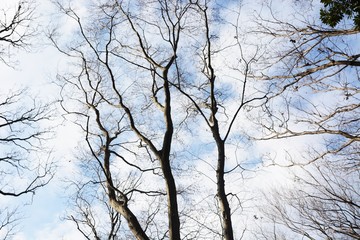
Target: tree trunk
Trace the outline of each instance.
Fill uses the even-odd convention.
[[[143,230],[135,215],[132,212],[126,205],[119,202],[112,198],[110,198],[110,205],[125,218],[132,233],[136,238],[138,240],[149,240],[149,238]]]
[[[166,187],[168,202],[168,208],[169,230],[169,236],[171,240],[180,240],[180,222],[178,210],[177,195],[177,190],[170,163],[170,154],[172,141],[173,131],[173,124],[171,114],[171,98],[168,80],[167,75],[168,70],[166,69],[163,73],[164,82],[165,100],[165,104],[164,117],[166,121],[166,131],[164,136],[163,145],[160,156],[161,166],[165,179],[166,183]],[[173,60],[167,65],[170,66]]]
[[[219,208],[221,216],[222,224],[223,238],[227,240],[234,240],[233,233],[232,223],[231,216],[231,212],[227,197],[225,190],[224,167],[225,169],[225,143],[221,138],[218,129],[217,122],[215,118],[215,124],[212,129],[214,138],[217,144],[218,152],[218,162],[216,174],[217,182],[217,196],[219,203]]]
[[[180,240],[180,223],[178,210],[177,195],[177,191],[175,181],[173,177],[169,160],[169,159],[167,155],[167,159],[162,159],[161,161],[162,163],[162,167],[164,175],[166,182],[166,187],[168,203],[168,209],[169,229],[169,238],[172,240]]]

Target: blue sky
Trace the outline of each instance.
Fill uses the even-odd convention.
[[[55,123],[59,125],[56,129],[57,135],[49,144],[54,148],[52,158],[56,161],[57,169],[54,179],[45,187],[39,190],[33,198],[31,205],[25,206],[22,210],[24,218],[19,224],[19,230],[14,239],[19,240],[50,239],[54,240],[67,239],[82,239],[81,234],[76,230],[75,225],[62,219],[66,214],[69,190],[64,180],[73,177],[78,171],[73,155],[76,152],[81,133],[77,127],[67,122],[63,122],[60,117]],[[15,69],[0,64],[1,79],[3,88],[19,88],[28,86],[34,95],[45,101],[57,99],[59,89],[53,83],[57,72],[67,68],[66,61],[60,53],[48,44],[46,37],[40,33],[34,43],[34,49],[29,52],[19,51],[15,57],[19,62]],[[260,153],[267,153],[270,158],[286,159],[287,153],[281,150],[283,145],[294,151],[299,150],[303,144],[316,141],[316,138],[304,138],[293,140],[279,140],[275,142],[260,142],[251,146],[239,144],[238,152],[234,150],[237,146],[228,146],[234,166],[238,158],[244,158],[253,166],[259,163]],[[264,169],[256,178],[247,180],[246,186],[243,190],[250,193],[256,189],[265,190],[270,186],[291,185],[291,183],[283,180],[290,176],[288,171],[275,167]],[[50,21],[53,10],[48,0],[38,0],[38,11],[39,17],[36,21],[43,27],[55,20]],[[63,29],[67,30],[67,34],[71,37],[70,30],[73,25],[68,22],[61,22]],[[199,161],[196,166],[205,171],[209,170],[209,165]],[[29,202],[29,196],[9,203],[14,205],[19,202]],[[208,131],[197,140],[206,142],[205,136],[210,136]],[[278,1],[280,9],[287,13],[286,5],[281,5],[282,1]],[[232,33],[233,29],[221,29],[221,34]],[[240,129],[247,129],[241,120],[236,127]],[[13,0],[3,0],[0,4],[14,4]],[[211,152],[203,155],[204,159],[209,158],[215,154]],[[245,180],[235,176],[233,180],[240,183]],[[74,1],[81,9],[81,3],[86,1]],[[244,19],[249,20],[246,12],[242,12]],[[234,57],[230,53],[223,59]],[[247,218],[251,219],[251,213]],[[255,42],[256,39],[249,39]],[[228,36],[233,39],[233,35]],[[230,1],[235,3],[239,1]]]
[[[83,239],[71,222],[61,220],[66,215],[65,211],[68,204],[66,185],[63,180],[75,174],[77,168],[74,164],[72,153],[76,150],[77,142],[79,138],[79,133],[76,127],[67,123],[65,123],[57,128],[57,137],[48,143],[54,147],[52,158],[56,160],[57,170],[54,179],[45,187],[39,190],[32,199],[32,205],[24,206],[22,213],[24,217],[19,223],[19,230],[14,239],[19,240],[49,239],[50,235],[52,240],[69,239]],[[53,47],[49,46],[45,35],[38,35],[35,41],[33,50],[29,52],[19,51],[14,57],[18,60],[18,64],[15,69],[0,64],[0,71],[2,74],[2,80],[7,88],[19,88],[28,86],[34,95],[46,101],[56,99],[59,90],[53,83],[57,72],[66,67],[66,62],[61,54],[58,53]],[[45,27],[51,17],[51,6],[47,0],[39,0],[37,12],[39,16],[36,21],[41,24],[41,27]],[[257,186],[263,181],[261,177],[248,186]],[[29,201],[29,196],[15,201],[13,203]],[[71,28],[71,24],[62,22],[65,28]],[[249,154],[248,159],[257,158],[256,155]],[[199,169],[207,167],[199,163]],[[13,4],[14,0],[7,0],[7,3]],[[80,6],[82,1],[75,2]],[[266,171],[265,176],[270,176]],[[57,123],[61,123],[61,119],[59,119]],[[277,177],[281,177],[280,173]]]
[[[31,203],[31,205],[24,205],[20,210],[20,214],[24,217],[18,224],[18,232],[14,238],[19,240],[46,239],[52,235],[51,239],[81,239],[81,237],[72,225],[61,221],[66,204],[66,192],[62,180],[67,176],[71,175],[74,167],[70,161],[73,147],[76,146],[77,140],[76,134],[77,130],[73,126],[61,125],[61,120],[58,119],[56,125],[60,125],[56,128],[58,132],[56,138],[52,140],[49,144],[54,150],[51,158],[56,160],[57,172],[53,180],[44,188],[39,190],[34,197],[27,196],[17,199],[6,199],[10,206],[20,205]],[[14,68],[0,64],[1,79],[2,91],[6,92],[6,89],[19,89],[28,87],[33,96],[45,102],[54,100],[58,93],[58,90],[52,82],[61,63],[61,56],[54,48],[50,47],[44,35],[41,32],[33,42],[33,47],[29,52],[23,51],[14,51],[12,59],[18,61]],[[36,12],[38,17],[36,21],[44,26],[44,22],[48,22],[49,5],[49,1],[45,0],[39,0]],[[9,0],[0,2],[0,7],[14,7],[17,1]]]

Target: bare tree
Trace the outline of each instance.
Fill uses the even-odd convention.
[[[79,185],[78,181],[73,183],[76,189],[76,194],[70,204],[74,204],[75,207],[73,211],[66,219],[74,222],[79,232],[87,239],[101,239],[118,240],[119,238],[117,235],[120,230],[122,221],[121,220],[121,215],[117,212],[108,204],[107,197],[102,188],[101,191],[93,186],[98,186],[90,182],[86,184]],[[102,215],[107,213],[107,216]],[[125,230],[120,231],[124,232]]]
[[[9,93],[3,100],[0,94],[0,150],[1,148],[0,161],[1,168],[0,177],[1,181],[0,194],[3,198],[8,197],[19,197],[23,195],[30,194],[34,195],[37,189],[46,185],[52,177],[52,167],[50,161],[47,160],[49,152],[44,147],[43,143],[49,136],[48,131],[39,128],[41,123],[49,119],[49,106],[45,105],[38,105],[35,101],[31,107],[29,100],[26,96],[25,90]],[[4,238],[10,237],[16,227],[12,224],[17,222],[20,218],[15,210],[5,208],[1,211],[4,218],[3,223],[0,228],[1,232],[8,231]],[[46,159],[38,159],[39,156],[45,156]]]
[[[359,70],[359,60],[360,54],[356,52],[357,48],[352,42],[354,37],[358,35],[359,31],[352,28],[342,28],[330,29],[320,24],[305,21],[294,23],[278,19],[273,14],[272,19],[259,19],[259,23],[257,33],[275,37],[273,41],[280,46],[276,50],[268,53],[276,57],[276,63],[272,62],[271,69],[267,68],[267,72],[278,73],[267,76],[266,71],[262,73],[261,79],[274,79],[272,87],[273,96],[292,94],[293,99],[284,98],[283,104],[281,110],[276,112],[274,107],[269,111],[264,112],[269,115],[274,115],[270,122],[264,122],[263,126],[267,129],[268,138],[284,138],[305,135],[328,135],[340,140],[337,144],[331,143],[326,152],[319,154],[319,158],[323,157],[328,154],[339,154],[343,150],[349,149],[359,141],[356,127],[358,123],[357,115],[359,106],[357,101],[359,92],[358,86]],[[291,118],[297,125],[288,124]],[[333,98],[322,101],[326,96],[330,96]]]
[[[147,197],[163,195],[167,197],[167,208],[169,224],[168,232],[161,233],[167,235],[172,239],[180,239],[180,222],[177,198],[177,190],[170,161],[173,131],[173,124],[171,110],[171,98],[169,78],[169,69],[175,62],[181,15],[183,11],[182,7],[176,11],[178,19],[169,31],[173,34],[167,43],[171,50],[168,55],[156,60],[149,51],[146,41],[141,35],[141,29],[137,29],[137,23],[119,2],[114,2],[100,5],[96,11],[100,14],[105,36],[97,38],[96,35],[102,32],[96,32],[93,36],[80,20],[79,16],[70,8],[65,8],[59,4],[61,10],[77,22],[81,37],[83,42],[76,48],[66,54],[79,58],[82,62],[81,71],[76,79],[64,78],[65,82],[79,89],[83,95],[80,100],[90,111],[79,114],[87,119],[82,127],[85,131],[87,144],[102,171],[99,182],[106,181],[106,189],[111,207],[121,214],[127,222],[130,230],[136,239],[149,239],[145,226],[141,225],[140,221],[130,206],[133,199],[142,199],[136,195],[143,195]],[[150,106],[148,102],[135,108],[129,104],[134,104],[124,92],[124,86],[133,84],[142,84],[139,80],[130,83],[119,84],[118,77],[113,65],[115,59],[129,65],[129,71],[133,71],[133,67],[147,70],[146,77],[153,79],[150,86],[163,90],[162,104],[154,94],[154,102],[158,107],[159,113],[154,110],[154,105]],[[118,31],[122,23],[126,23],[131,35],[140,44],[138,48],[134,48],[130,45],[123,48],[114,48],[122,40],[117,38]],[[123,177],[117,179],[113,164],[114,159],[136,172],[133,177],[134,181],[126,181]],[[146,114],[137,110],[142,108],[144,110],[149,109],[161,123],[157,129],[151,129],[152,124],[145,129],[139,114]],[[152,186],[149,190],[136,185],[149,173],[164,180],[165,187]],[[141,148],[140,152],[144,152],[145,161],[141,162],[138,151],[132,149],[134,143]],[[124,58],[119,51],[129,51],[129,58]],[[164,2],[165,6],[159,5],[163,11],[165,7],[176,8],[170,4]],[[122,140],[124,135],[133,140],[129,142]],[[145,223],[152,222],[149,215]],[[65,110],[73,114],[68,108],[64,106]],[[133,156],[124,156],[130,152]],[[100,78],[93,79],[96,75]],[[92,138],[98,138],[95,142]],[[123,183],[129,182],[129,186]],[[165,14],[171,12],[166,10]],[[91,31],[97,29],[93,27]]]
[[[237,184],[229,184],[229,190],[224,189],[226,177],[229,183],[243,180],[243,174],[246,169],[246,154],[228,153],[225,149],[230,148],[231,138],[239,139],[241,129],[233,131],[241,114],[250,103],[254,105],[266,100],[267,89],[257,89],[254,82],[249,86],[251,65],[256,62],[258,53],[256,49],[250,54],[244,54],[237,30],[239,18],[232,23],[226,23],[234,35],[226,45],[221,45],[219,38],[228,39],[228,35],[219,31],[222,22],[216,13],[221,6],[207,1],[160,1],[106,1],[78,11],[70,5],[57,3],[58,9],[76,23],[76,35],[70,45],[59,42],[56,31],[50,33],[49,37],[57,48],[71,59],[73,67],[69,73],[59,74],[58,79],[62,88],[62,105],[68,116],[74,115],[73,121],[84,131],[84,142],[89,151],[80,160],[92,168],[91,183],[104,185],[111,207],[122,215],[135,239],[210,239],[234,239],[236,235],[242,236],[244,229],[234,229],[232,221],[234,213],[240,218],[242,198]],[[228,64],[215,64],[225,59],[221,56],[235,53],[241,58]],[[206,143],[197,139],[200,131],[206,134]],[[201,162],[212,170],[206,171],[197,168]],[[204,153],[198,151],[206,151],[210,156],[203,159]],[[234,73],[235,78],[228,76],[229,72]],[[239,13],[234,10],[233,15],[238,17]],[[229,95],[237,95],[230,100]],[[194,143],[187,143],[191,138]]]
[[[11,238],[16,230],[17,225],[20,217],[18,215],[17,209],[8,209],[4,208],[6,209],[2,209],[0,214],[1,218],[1,222],[0,229],[2,235],[1,238],[5,240]]]
[[[48,112],[48,106],[38,106],[35,101],[33,106],[23,107],[25,105],[20,98],[24,98],[25,92],[23,91],[17,91],[19,92],[12,93],[0,102],[0,107],[1,111],[0,120],[1,137],[0,140],[2,151],[0,158],[2,165],[2,170],[1,172],[3,185],[0,191],[0,195],[17,197],[27,193],[34,193],[36,189],[45,185],[49,180],[47,174],[49,174],[49,166],[44,165],[44,171],[36,172],[35,164],[28,160],[31,152],[41,152],[41,144],[43,140],[46,140],[46,130],[39,130],[38,127],[39,122],[49,119]],[[31,171],[34,170],[35,177],[22,189],[17,189],[11,184],[14,180],[13,177],[17,175],[22,175],[24,171]]]
[[[237,169],[245,170],[241,163],[235,164],[231,170],[226,170],[226,160],[228,155],[226,151],[228,139],[232,134],[235,123],[240,114],[248,105],[263,102],[267,99],[267,92],[258,90],[254,91],[249,85],[252,79],[249,74],[252,64],[257,61],[258,55],[257,50],[245,54],[238,30],[239,24],[239,13],[235,11],[237,17],[236,21],[228,23],[233,31],[235,40],[226,45],[217,45],[217,28],[221,28],[221,24],[215,25],[216,21],[209,16],[211,13],[211,6],[206,0],[203,4],[196,2],[194,9],[200,16],[201,25],[196,27],[200,30],[198,42],[199,47],[195,50],[202,74],[199,85],[194,88],[194,86],[185,81],[175,86],[190,102],[192,106],[198,113],[211,133],[217,148],[216,183],[217,188],[216,195],[219,204],[218,208],[222,229],[221,237],[224,239],[234,239],[234,232],[233,228],[231,207],[228,198],[233,194],[226,191],[225,186],[225,181],[226,175]],[[227,91],[221,86],[223,80],[227,80],[225,75],[216,76],[217,70],[221,73],[220,69],[227,69],[229,75],[232,70],[234,76],[238,75],[242,77],[236,78],[233,86],[237,91],[237,96],[232,99],[230,104],[225,100],[228,96],[223,92]],[[221,53],[225,55],[231,52],[239,55],[238,59],[229,65],[219,65],[212,63],[219,58],[216,54]],[[230,107],[236,102],[234,110]],[[235,204],[241,205],[241,200]],[[178,73],[182,70],[177,68]]]
[[[46,185],[52,177],[52,166],[49,160],[49,150],[45,149],[44,141],[49,138],[50,131],[46,130],[45,123],[49,120],[51,111],[49,105],[43,104],[29,96],[29,91],[26,89],[4,92],[0,92],[0,173],[1,184],[0,189],[0,196],[3,198],[19,197],[25,195],[34,195],[37,189]],[[11,9],[1,9],[0,24],[0,58],[3,63],[9,66],[14,66],[12,61],[15,49],[25,49],[29,46],[31,37],[34,29],[30,25],[33,19],[33,7],[32,2],[19,2],[14,11]],[[10,209],[10,207],[4,207],[0,212],[2,218],[0,226],[1,236],[5,239],[10,238],[15,230],[16,224],[21,217],[18,214],[17,209]]]
[[[275,61],[263,66],[262,74],[257,74],[259,79],[270,81],[272,95],[258,117],[253,119],[258,122],[265,136],[261,139],[268,139],[303,138],[310,142],[308,148],[301,156],[291,158],[283,167],[301,167],[302,171],[296,171],[295,178],[295,189],[288,192],[278,192],[274,195],[276,199],[273,203],[274,210],[270,215],[276,225],[283,225],[288,229],[309,239],[316,239],[320,237],[328,239],[350,238],[357,239],[359,232],[359,183],[358,179],[359,173],[359,74],[360,66],[358,45],[353,41],[358,37],[360,32],[351,24],[340,25],[336,28],[330,28],[321,24],[320,20],[301,14],[295,14],[294,21],[283,20],[274,13],[270,7],[270,17],[266,18],[259,15],[257,28],[253,33],[269,38],[271,42],[276,44],[277,48],[273,48],[265,58],[272,56]],[[277,164],[276,160],[270,164]]]
[[[276,190],[272,196],[266,195],[265,196],[270,204],[264,210],[265,216],[269,218],[274,226],[273,233],[271,231],[264,235],[266,239],[272,239],[274,235],[279,237],[281,235],[290,236],[289,231],[294,233],[293,238],[318,239],[318,238],[335,239],[358,239],[360,234],[359,221],[359,194],[358,189],[359,185],[356,179],[358,176],[358,172],[350,177],[345,175],[343,169],[328,164],[316,162],[317,163],[303,167],[301,172],[297,174],[291,189]]]
[[[34,7],[35,3],[32,1],[19,1],[15,7],[2,8],[0,12],[0,60],[5,64],[9,66],[13,66],[14,55],[13,51],[17,49],[29,49],[31,39],[35,36],[36,30],[35,26],[33,25],[33,21],[35,16],[34,11]]]

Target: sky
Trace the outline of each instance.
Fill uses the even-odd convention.
[[[24,217],[19,224],[19,228],[21,229],[14,239],[22,239],[26,240],[37,239],[45,239],[50,235],[54,239],[81,239],[81,236],[75,231],[74,226],[60,219],[65,216],[63,210],[67,204],[66,193],[64,186],[64,179],[72,175],[74,170],[71,160],[74,148],[77,144],[77,139],[76,134],[79,130],[69,123],[62,123],[63,119],[58,119],[56,125],[56,137],[49,142],[49,146],[53,148],[51,159],[54,159],[57,167],[55,177],[48,185],[36,192],[31,201],[31,205],[25,206],[21,209],[21,213]],[[15,70],[4,66],[0,66],[0,71],[2,74],[2,82],[6,79],[11,81],[14,86],[9,86],[9,88],[14,89],[30,86],[30,91],[37,97],[46,101],[55,97],[58,91],[51,81],[54,77],[54,72],[56,72],[56,66],[60,60],[55,52],[50,47],[45,47],[38,52],[34,53],[22,53],[18,55],[19,61],[19,68]],[[31,197],[26,196],[26,202]]]
[[[74,125],[57,118],[56,137],[48,143],[53,146],[53,151],[52,158],[55,159],[57,167],[54,178],[48,185],[43,188],[38,190],[31,200],[30,197],[15,200],[12,204],[18,204],[18,202],[31,202],[31,205],[24,206],[21,210],[23,218],[19,223],[18,227],[19,231],[15,235],[14,240],[38,240],[45,239],[60,240],[83,239],[82,235],[76,230],[75,225],[68,221],[62,220],[66,215],[66,209],[68,203],[65,179],[76,173],[77,168],[72,160],[80,135],[79,131]],[[44,101],[55,100],[59,90],[54,83],[56,73],[66,66],[66,61],[60,53],[50,45],[45,35],[40,33],[37,37],[35,41],[32,49],[28,52],[23,51],[15,52],[14,57],[17,61],[15,68],[13,68],[0,64],[1,79],[3,88],[13,89],[25,87],[29,87],[31,92],[36,96]],[[46,29],[46,24],[52,22],[52,13],[53,9],[50,1],[44,0],[38,0],[36,13],[38,17],[36,21],[42,29]],[[254,187],[262,183],[267,182],[271,185],[276,185],[281,182],[283,174],[276,170],[278,174],[274,178],[273,170],[269,170],[263,174],[263,178],[258,178],[253,184]],[[11,0],[0,0],[0,7],[4,5],[14,6],[15,1]],[[271,174],[273,180],[270,182],[262,180],[268,178]],[[72,27],[65,22],[61,27],[70,28]],[[80,7],[82,1],[75,1]],[[261,184],[266,188],[268,185]]]
[[[63,122],[63,119],[59,118],[56,121],[56,136],[49,142],[49,146],[54,149],[51,158],[54,159],[57,167],[55,177],[48,185],[36,192],[33,197],[29,196],[19,199],[8,199],[10,205],[22,204],[23,202],[32,203],[21,208],[20,213],[23,218],[18,224],[18,231],[14,238],[16,240],[21,240],[52,239],[56,240],[65,239],[83,239],[71,222],[61,221],[64,216],[64,210],[67,205],[65,182],[63,182],[65,178],[70,176],[74,173],[75,169],[71,161],[73,152],[78,140],[76,133],[80,131],[74,126]],[[56,76],[56,73],[63,62],[62,57],[54,48],[50,46],[44,34],[40,32],[30,51],[15,51],[13,58],[17,62],[14,68],[1,64],[0,65],[2,91],[6,92],[6,89],[19,89],[28,87],[32,95],[44,102],[53,101],[57,98],[59,90],[53,82]],[[37,0],[36,23],[43,27],[49,20],[51,9],[50,1],[44,0]],[[0,7],[7,6],[12,7],[19,1],[8,0],[0,0]]]
[[[63,240],[83,239],[82,235],[77,231],[74,224],[68,221],[64,221],[68,204],[67,191],[65,179],[70,178],[77,172],[77,167],[73,160],[81,134],[77,127],[59,117],[56,121],[56,137],[49,142],[49,145],[53,146],[53,153],[52,157],[55,161],[57,166],[56,173],[53,180],[49,184],[43,188],[38,190],[31,200],[31,205],[25,206],[21,211],[24,217],[19,223],[19,229],[14,238],[16,240],[33,240],[42,239]],[[66,59],[53,47],[49,43],[45,35],[39,34],[34,44],[34,48],[29,52],[19,51],[15,56],[18,63],[14,69],[0,63],[1,81],[3,89],[29,87],[32,93],[45,101],[56,100],[60,89],[53,83],[56,77],[56,73],[66,67]],[[255,188],[266,189],[273,186],[278,186],[282,184],[292,184],[283,181],[290,173],[275,167],[267,169],[255,179],[249,181],[247,187],[250,190]],[[251,147],[253,152],[261,151],[270,153],[272,157],[285,158],[287,153],[280,150],[277,151],[278,146],[289,145],[290,140],[279,140],[275,143],[263,142]],[[53,21],[52,15],[53,9],[50,1],[44,0],[37,0],[38,5],[37,10],[38,17],[36,21],[40,24],[42,29],[46,29],[47,25]],[[13,4],[15,0],[0,0],[0,8],[4,4],[9,5]],[[303,139],[300,141],[296,140],[292,146],[294,149],[299,145],[305,143],[308,139]],[[61,22],[63,28],[70,32],[72,26],[66,22]],[[86,1],[75,1],[79,8]],[[29,200],[28,196],[25,200],[20,200],[16,199],[13,204],[20,202]],[[255,154],[250,154],[246,157],[250,159],[257,155]],[[199,163],[199,168],[206,168],[206,166]],[[226,28],[221,30],[226,32]]]
[[[69,123],[65,122],[64,123],[61,118],[56,121],[60,125],[56,127],[56,137],[49,143],[53,148],[52,158],[55,159],[57,167],[54,179],[46,186],[38,190],[34,196],[26,196],[25,198],[9,200],[8,204],[15,204],[14,205],[31,202],[32,203],[21,208],[21,214],[23,217],[19,223],[18,228],[18,232],[14,235],[14,240],[39,240],[44,239],[61,240],[83,239],[83,237],[76,229],[74,224],[68,221],[62,220],[66,215],[66,207],[68,203],[65,179],[76,173],[76,167],[74,163],[72,155],[76,149],[78,139],[79,131],[75,126]],[[32,49],[28,52],[23,51],[15,52],[13,57],[17,62],[14,69],[3,64],[0,64],[1,79],[3,88],[16,89],[28,86],[33,95],[45,101],[54,100],[60,91],[54,83],[57,71],[65,67],[66,61],[63,57],[54,47],[50,46],[48,41],[44,35],[40,33],[37,37]],[[46,23],[51,22],[53,8],[49,1],[45,0],[38,0],[36,13],[38,17],[36,21],[41,27],[46,29]],[[10,0],[0,0],[0,7],[6,5],[13,6],[16,1]],[[69,27],[66,22],[63,26]],[[81,6],[81,1],[76,2]]]

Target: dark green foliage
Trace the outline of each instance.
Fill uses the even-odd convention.
[[[335,27],[345,16],[348,18],[352,19],[354,23],[354,27],[357,29],[360,29],[360,0],[321,0],[321,4],[322,2],[324,6],[320,11],[320,18],[323,23],[328,25],[332,27]]]

